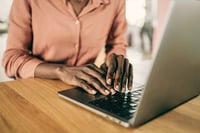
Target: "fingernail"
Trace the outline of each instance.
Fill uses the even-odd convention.
[[[92,94],[96,94],[97,92],[95,90],[91,90],[91,92]]]
[[[119,91],[119,85],[116,85],[115,90]]]
[[[105,90],[105,93],[107,94],[111,93],[107,90]]]
[[[124,94],[126,90],[126,88],[123,88],[122,91]]]
[[[111,89],[111,93],[113,96],[116,92],[114,89]]]
[[[107,84],[111,85],[111,80],[110,77],[107,81]]]
[[[129,86],[129,90],[130,90],[134,87],[131,86]]]

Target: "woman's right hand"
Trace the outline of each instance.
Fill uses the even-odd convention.
[[[82,88],[87,92],[91,94],[96,94],[97,92],[97,91],[104,95],[107,95],[111,93],[111,86],[107,85],[106,80],[106,73],[102,70],[93,64],[88,64],[90,65],[87,65],[79,67],[71,67],[61,66],[57,68],[56,72],[58,76],[59,79],[68,84],[78,86]]]

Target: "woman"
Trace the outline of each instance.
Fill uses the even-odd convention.
[[[65,83],[81,87],[87,92],[91,94],[95,94],[98,92],[107,95],[112,92],[119,91],[124,92],[127,84],[131,89],[133,75],[132,66],[125,57],[127,42],[126,44],[125,34],[127,26],[125,16],[125,0],[46,0],[14,0],[10,13],[9,31],[7,43],[7,48],[4,54],[3,63],[6,73],[9,77],[20,78],[28,78],[32,77],[52,79],[57,79],[61,80]],[[106,47],[106,59],[101,68],[101,69],[93,64],[98,54],[103,47]]]

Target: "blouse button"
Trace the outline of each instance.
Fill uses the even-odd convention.
[[[76,20],[75,23],[77,25],[80,23],[79,20]]]
[[[75,44],[75,48],[77,49],[79,45],[77,44]]]

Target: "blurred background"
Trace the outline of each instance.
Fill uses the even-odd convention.
[[[9,12],[12,2],[12,0],[0,0],[0,82],[10,80],[12,79],[7,78],[7,77],[4,72],[4,69],[2,68],[2,64],[1,62],[4,50],[5,50],[6,46],[7,31],[8,27],[8,18]]]
[[[169,4],[169,0],[126,0],[126,16],[128,24],[128,29],[127,34],[126,34],[129,46],[127,48],[127,56],[132,64],[134,65],[134,72],[135,76],[135,80],[139,82],[145,82],[149,71],[152,64],[152,57],[155,47],[157,47],[157,39],[159,35],[160,28],[163,22],[164,17],[166,13],[167,8]],[[2,56],[6,46],[7,33],[8,25],[8,20],[9,12],[12,2],[12,0],[0,0],[0,60],[2,60]],[[0,65],[0,82],[7,81],[12,79],[7,78],[2,67],[2,65]]]

